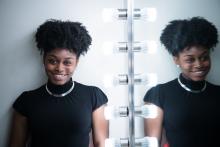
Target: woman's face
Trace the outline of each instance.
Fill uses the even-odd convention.
[[[183,76],[188,79],[190,79],[194,81],[200,81],[205,80],[206,77],[211,67],[210,53],[209,50],[200,46],[193,46],[189,48],[186,48],[176,56],[174,56],[174,60],[177,65],[181,68]]]
[[[46,55],[44,57],[44,64],[46,73],[50,81],[51,82],[56,85],[62,85],[69,81],[73,74],[77,65],[78,61],[78,59],[75,53],[71,52],[68,50],[64,48],[58,48],[46,53]]]

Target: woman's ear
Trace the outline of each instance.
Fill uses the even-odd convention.
[[[79,61],[79,57],[77,57],[76,62],[76,68],[78,65]]]
[[[179,66],[179,60],[178,56],[173,56],[173,60],[176,65]]]

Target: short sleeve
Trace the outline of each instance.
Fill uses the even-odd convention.
[[[27,109],[27,92],[23,92],[15,101],[13,104],[13,106],[12,106],[14,110],[25,116],[29,115],[26,113],[28,112]]]
[[[161,108],[163,108],[163,103],[160,91],[160,86],[158,85],[154,87],[153,87],[147,91],[144,97],[144,102],[146,102],[154,104],[160,107]]]
[[[108,101],[107,97],[103,91],[97,87],[93,87],[92,90],[92,95],[93,93],[92,98],[92,109],[93,111],[98,108],[104,104],[106,104]]]

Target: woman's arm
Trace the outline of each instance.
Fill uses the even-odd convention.
[[[160,107],[156,106],[157,108],[157,116],[158,117],[154,118],[145,119],[144,124],[144,128],[145,136],[156,137],[157,137],[157,138],[159,142],[160,143],[162,132],[162,128],[163,128],[162,124],[163,120],[163,111]]]
[[[19,113],[15,111],[13,113],[12,124],[10,138],[9,143],[9,147],[26,147],[27,140],[28,136],[28,127],[27,118]]]
[[[94,147],[104,147],[105,139],[108,138],[109,130],[109,125],[107,120],[105,120],[104,115],[104,108],[105,106],[104,105],[100,107],[95,110],[92,115],[93,123],[93,129],[92,131],[93,135],[93,139]]]

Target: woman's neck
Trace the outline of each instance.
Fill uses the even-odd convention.
[[[69,81],[62,85],[56,85],[51,82],[48,80],[47,85],[48,90],[53,93],[56,94],[61,94],[66,92],[73,86],[73,82],[71,78]]]
[[[204,89],[204,88],[206,85],[206,81],[205,80],[201,81],[194,81],[185,77],[183,74],[180,74],[179,79],[180,83],[181,83],[187,87],[188,88],[192,90],[192,91],[195,90],[197,91],[198,89],[198,91]]]

